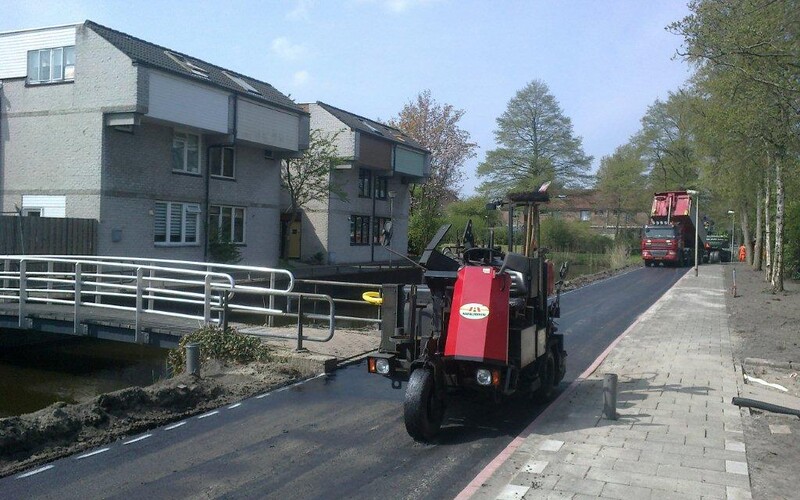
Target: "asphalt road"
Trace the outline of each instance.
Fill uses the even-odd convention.
[[[496,406],[464,400],[452,400],[442,431],[435,444],[425,445],[413,442],[406,433],[402,418],[403,390],[392,389],[387,379],[367,374],[363,362],[288,388],[269,393],[87,452],[24,473],[0,479],[2,498],[286,498],[452,498],[545,408],[518,399]],[[606,347],[685,273],[686,269],[643,268],[564,294],[559,329],[565,333],[569,367],[562,388],[576,378]]]

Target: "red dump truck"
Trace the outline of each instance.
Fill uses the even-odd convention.
[[[659,264],[676,266],[693,265],[694,261],[695,233],[695,228],[698,228],[697,237],[699,242],[698,257],[699,262],[707,262],[708,258],[706,233],[703,224],[697,224],[693,197],[685,191],[655,192],[651,211],[650,222],[644,226],[641,244],[641,254],[646,266],[654,266]]]

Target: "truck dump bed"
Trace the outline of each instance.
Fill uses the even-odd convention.
[[[697,225],[692,197],[685,191],[674,191],[670,192],[655,193],[651,210],[651,221],[655,223],[679,223],[685,226],[683,235],[687,246],[694,247],[694,237],[695,227],[698,227],[698,236],[701,245],[705,245],[706,241],[706,231],[702,224]]]

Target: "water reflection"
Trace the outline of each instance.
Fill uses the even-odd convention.
[[[87,401],[100,394],[138,385],[148,385],[166,376],[166,358],[168,350],[125,343],[62,335],[0,330],[0,418],[36,411],[58,401],[70,403]]]

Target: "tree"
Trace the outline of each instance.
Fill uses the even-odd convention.
[[[617,148],[613,154],[602,158],[597,174],[596,188],[601,198],[607,207],[612,210],[616,216],[616,223],[615,236],[619,234],[621,214],[635,213],[646,209],[648,197],[647,188],[646,166],[641,159],[640,153],[634,145],[630,143]]]
[[[410,209],[411,216],[420,210],[432,216],[440,216],[445,203],[456,199],[464,176],[462,169],[465,161],[475,156],[477,145],[470,141],[470,134],[458,125],[465,112],[448,104],[439,104],[432,96],[430,90],[424,90],[404,106],[397,117],[389,121],[389,125],[399,129],[431,152],[430,177],[422,184],[413,185],[410,189],[411,198]]]
[[[509,102],[505,111],[497,120],[497,127],[494,133],[498,148],[488,152],[484,161],[478,166],[477,175],[486,179],[478,190],[492,198],[505,195],[508,191],[538,188],[543,181],[552,181],[565,186],[580,186],[585,183],[592,158],[584,153],[581,138],[574,135],[571,120],[565,116],[557,101],[545,83],[539,80],[534,80],[516,94]]]
[[[685,91],[670,94],[666,102],[657,100],[648,109],[642,120],[642,129],[635,140],[641,151],[649,169],[651,187],[657,191],[693,188],[698,178],[698,166],[694,146],[694,135],[692,129],[692,119],[691,96]]]
[[[775,187],[775,224],[773,262],[770,279],[774,293],[783,290],[783,251],[785,204],[785,172],[796,171],[800,145],[798,141],[798,112],[800,108],[800,65],[796,56],[800,51],[800,39],[797,35],[800,25],[800,11],[795,0],[696,0],[690,3],[691,15],[671,25],[669,29],[685,38],[686,50],[683,56],[698,65],[698,79],[704,83],[722,80],[735,83],[727,87],[738,96],[746,95],[747,102],[739,96],[738,104],[757,102],[759,106],[750,106],[753,135],[762,139]],[[769,225],[769,184],[766,188],[765,216]]]
[[[434,100],[429,89],[419,93],[414,100],[407,103],[396,117],[389,121],[389,125],[399,129],[431,152],[430,176],[424,183],[412,185],[410,189],[409,226],[409,251],[414,254],[420,253],[438,228],[445,203],[457,200],[461,183],[464,177],[462,169],[465,161],[475,156],[477,145],[471,142],[469,133],[460,127],[459,123],[465,112],[455,108],[449,104],[440,104]]]
[[[302,157],[283,160],[281,175],[282,183],[290,198],[290,205],[287,210],[295,219],[299,217],[300,211],[313,201],[320,200],[327,200],[330,194],[345,202],[347,198],[346,194],[340,186],[333,182],[332,177],[333,168],[345,161],[337,155],[336,140],[341,132],[327,133],[315,129],[310,131],[309,148],[303,152]]]

